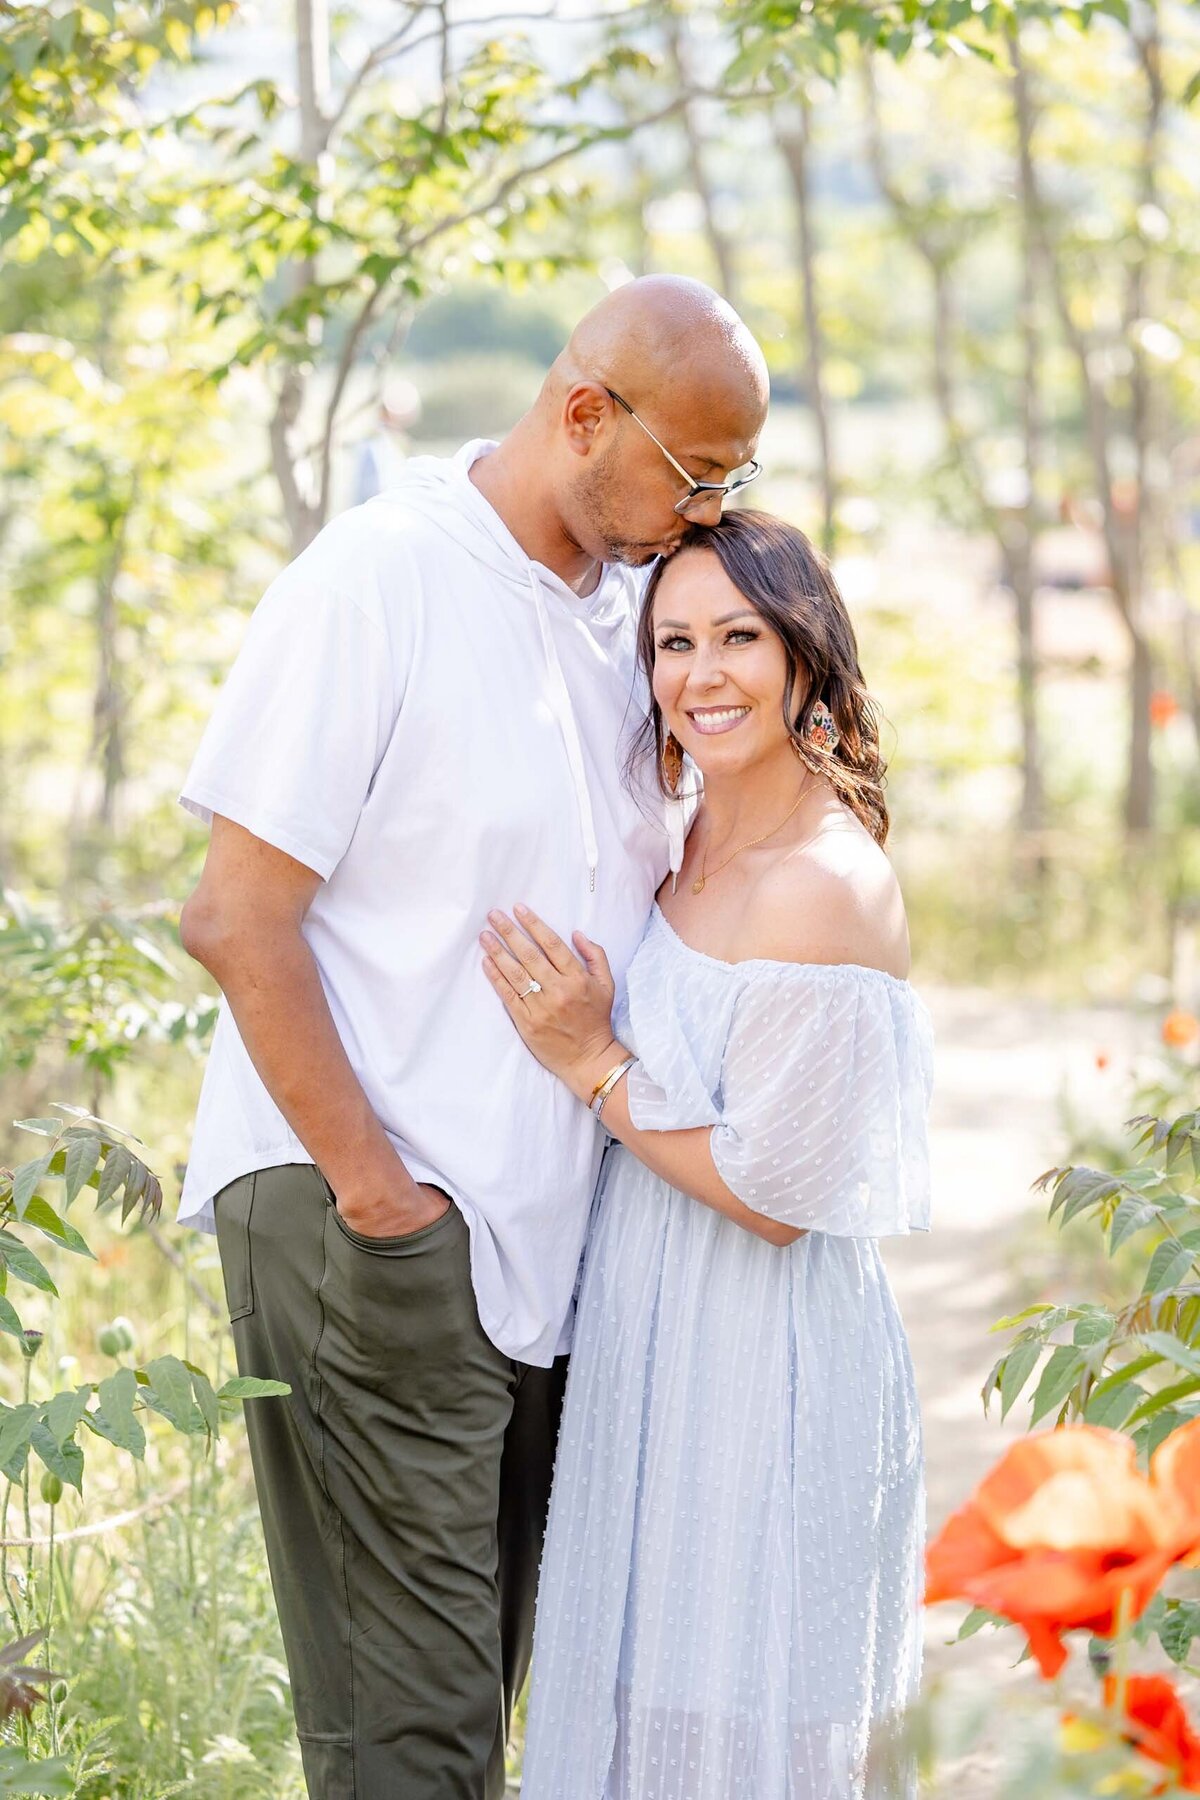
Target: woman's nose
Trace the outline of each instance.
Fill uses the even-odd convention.
[[[725,678],[719,653],[705,651],[702,647],[696,654],[689,672],[688,686],[703,691],[707,691],[722,684]]]

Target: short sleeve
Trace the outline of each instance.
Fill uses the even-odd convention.
[[[403,685],[396,649],[370,588],[365,599],[349,594],[329,570],[329,555],[313,557],[320,540],[272,584],[250,620],[245,640],[223,687],[180,795],[182,805],[207,823],[219,813],[328,878],[347,850],[395,723]]]
[[[870,969],[799,966],[748,983],[734,1010],[722,1074],[721,1121],[712,1132],[712,1153],[720,1178],[745,1205],[789,1226],[841,1236],[876,1237],[929,1228],[929,1177],[926,1117],[932,1078],[932,1044],[927,1015],[909,986]]]

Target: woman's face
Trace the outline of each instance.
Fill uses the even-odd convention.
[[[706,776],[736,774],[786,748],[789,737],[781,708],[789,671],[783,643],[729,577],[714,552],[698,548],[681,551],[662,574],[653,600],[654,662],[653,691],[667,727]]]

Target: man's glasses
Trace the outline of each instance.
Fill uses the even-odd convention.
[[[761,473],[762,466],[756,459],[736,470],[725,483],[697,482],[666,448],[623,397],[606,386],[605,391],[642,429],[688,486],[688,492],[674,507],[675,514],[691,519],[717,495],[723,499],[750,483]]]

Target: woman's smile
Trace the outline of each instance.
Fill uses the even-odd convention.
[[[695,729],[705,735],[713,735],[734,729],[749,715],[751,708],[747,704],[733,707],[700,707],[684,710]]]

